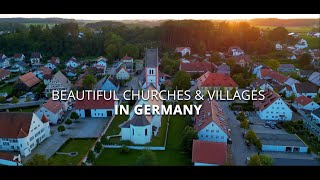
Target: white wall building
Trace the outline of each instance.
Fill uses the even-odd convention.
[[[116,78],[119,80],[128,80],[130,77],[130,75],[128,71],[125,67],[121,66],[119,66],[116,71]]]
[[[312,111],[318,109],[320,106],[311,99],[307,97],[302,95],[303,96],[300,96],[295,99],[293,104],[291,105],[294,107],[298,110],[307,110]]]
[[[77,61],[76,58],[72,57],[73,58],[70,58],[68,62],[66,64],[67,67],[70,67],[75,68],[79,66],[80,65]]]
[[[189,47],[177,47],[176,50],[176,52],[181,54],[181,56],[184,56],[188,54],[189,56],[191,53],[191,48]]]
[[[158,83],[159,77],[159,72],[158,67],[159,63],[158,58],[158,49],[146,49],[145,62],[145,66],[144,75],[141,82],[142,86],[143,89],[147,89],[151,84],[158,90],[160,90],[159,81]]]
[[[317,94],[319,89],[318,90],[317,86],[309,82],[303,82],[301,83],[294,83],[293,87],[292,85],[292,90],[296,97],[302,96],[303,95],[310,98],[314,98]]]
[[[50,92],[51,94],[53,90],[59,90],[57,91],[63,90],[67,90],[67,92],[69,92],[71,88],[71,83],[69,79],[64,76],[61,72],[62,71],[58,71],[53,77],[45,89],[45,92],[47,96]]]
[[[58,101],[53,101],[51,97],[50,99],[39,108],[35,111],[35,115],[36,113],[38,117],[42,117],[42,115],[45,115],[49,121],[49,122],[53,124],[57,124],[59,119],[62,119],[63,113],[64,115],[63,108],[62,104]]]

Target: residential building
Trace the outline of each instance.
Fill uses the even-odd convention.
[[[69,67],[76,68],[77,67],[81,64],[79,63],[78,62],[75,57],[72,57],[67,61],[66,66]]]
[[[43,66],[50,69],[53,70],[56,68],[56,63],[55,63],[51,61],[52,62],[49,62]]]
[[[275,45],[275,49],[278,50],[278,51],[283,49],[283,47],[280,43],[276,43]]]
[[[9,77],[11,73],[11,72],[5,69],[0,69],[0,81],[1,81]]]
[[[8,58],[1,59],[0,57],[0,68],[6,68],[11,66],[10,61]]]
[[[133,66],[134,62],[132,57],[125,55],[121,60],[122,63],[129,72],[132,72],[133,70]]]
[[[296,55],[292,54],[286,57],[288,58],[286,59],[295,60],[297,59]]]
[[[102,56],[101,56],[97,58],[97,63],[96,64],[98,65],[107,67],[107,65],[108,59]]]
[[[5,54],[1,53],[0,54],[0,59],[6,59],[7,57]]]
[[[228,54],[232,56],[240,56],[245,54],[243,50],[238,46],[233,46],[228,49]]]
[[[256,133],[256,134],[262,145],[262,151],[265,152],[278,152],[297,153],[307,153],[308,151],[308,146],[295,134],[283,134],[263,133]]]
[[[312,111],[318,109],[320,106],[316,103],[310,98],[307,97],[303,95],[298,97],[294,100],[294,101],[292,105],[294,107],[298,110],[303,110]]]
[[[227,140],[229,136],[229,134],[227,122],[227,118],[224,113],[223,110],[216,101],[207,99],[202,103],[202,106],[200,110],[200,114],[195,116],[195,121],[194,128],[198,135],[199,140],[209,141],[216,142],[220,142],[227,143]]]
[[[189,56],[191,53],[191,48],[189,47],[177,47],[175,51],[176,51],[176,52],[181,54],[181,56],[184,56],[188,54]]]
[[[13,57],[16,62],[23,61],[24,61],[25,57],[24,54],[19,53],[15,53]]]
[[[0,152],[0,167],[1,165],[8,166],[22,166],[21,158],[20,154],[16,155],[9,153]]]
[[[308,79],[308,81],[309,81],[318,86],[320,86],[320,73],[318,72],[313,72]]]
[[[79,97],[84,97],[84,99],[82,100],[77,100],[75,104],[75,112],[81,117],[112,117],[114,114],[115,105],[118,105],[118,100],[114,100],[113,93],[105,93],[105,99],[103,96],[98,98],[94,98],[93,95],[95,94],[91,93],[89,95],[91,97],[88,97],[88,92],[83,94],[79,94]],[[96,91],[95,97],[97,97],[98,93]],[[106,99],[110,99],[111,100],[106,100]]]
[[[23,156],[28,156],[35,147],[48,137],[50,136],[50,129],[49,122],[45,116],[39,117],[35,113],[17,112],[2,112],[0,115],[0,151],[18,151]]]
[[[263,92],[264,98],[265,96],[264,100],[253,101],[254,106],[256,110],[257,115],[263,120],[277,120],[288,121],[292,119],[292,111],[288,106],[282,99],[279,94],[276,93],[272,90],[268,88]],[[257,98],[262,98],[262,96],[258,96]]]
[[[44,75],[49,75],[53,72],[52,71],[51,69],[44,66],[41,66],[40,68],[33,72],[33,74],[37,76],[39,79],[43,79]]]
[[[258,79],[260,78],[254,80],[254,81],[250,83],[250,87],[255,90],[262,89],[260,90],[265,90],[267,88],[273,89],[272,86],[270,86],[266,80],[262,79]]]
[[[303,39],[299,40],[299,42],[294,46],[298,49],[303,49],[308,47],[308,44],[306,40]]]
[[[314,71],[310,70],[299,70],[297,74],[298,74],[300,78],[309,78],[312,74]],[[320,79],[319,80],[320,82]]]
[[[71,66],[67,66],[65,70],[66,71],[66,75],[69,77],[75,77],[77,74],[77,69]]]
[[[308,116],[305,118],[303,118],[303,123],[305,128],[306,128],[320,140],[320,108],[319,108],[316,110],[311,111],[310,116]]]
[[[15,83],[20,84],[18,85],[22,87],[26,90],[30,90],[33,87],[39,83],[40,83],[40,79],[39,79],[31,72],[28,73],[23,75],[19,77],[18,81]]]
[[[280,72],[287,72],[285,73],[290,72],[294,72],[295,70],[295,66],[292,64],[280,64],[278,70]]]
[[[226,144],[225,143],[217,142],[213,142],[198,140],[193,140],[192,155],[192,161],[194,164],[194,166],[215,166],[224,165],[226,164],[227,152]]]
[[[46,86],[45,91],[45,92],[47,96],[50,92],[51,94],[53,90],[61,91],[62,90],[67,90],[65,91],[69,92],[71,88],[71,83],[69,79],[64,76],[61,72],[62,71],[58,71],[52,78],[49,84]]]
[[[129,117],[127,121],[120,125],[121,129],[121,140],[124,141],[128,140],[135,144],[146,144],[150,142],[151,142],[152,137],[157,135],[159,132],[161,125],[161,121],[162,115],[155,114],[153,115],[136,115],[133,110],[132,110]],[[161,100],[160,99],[160,95],[158,95],[158,101],[155,97],[154,99],[150,98],[147,100],[140,99],[135,105],[144,105],[159,106],[163,105],[163,101]],[[149,87],[148,85],[147,91],[144,91],[144,97],[146,97],[146,93],[152,93],[154,91],[159,91],[154,87],[152,83]]]
[[[60,58],[58,57],[53,57],[55,56],[51,57],[51,61],[50,62],[54,64],[60,64]]]
[[[238,55],[240,56],[235,56],[233,57],[236,63],[237,64],[242,67],[250,66],[248,65],[251,63],[251,59],[249,55]]]
[[[216,72],[222,74],[226,74],[230,75],[231,71],[230,66],[224,63],[220,65],[217,67],[217,68]]]
[[[109,91],[119,91],[120,85],[120,81],[117,80],[117,78],[111,75],[107,78],[106,77],[103,79],[106,79],[101,81],[103,81],[102,85],[100,89],[102,90]]]
[[[129,71],[123,66],[119,66],[116,70],[115,73],[117,74],[115,75],[118,80],[128,80],[130,77]]]
[[[317,94],[319,89],[318,90],[317,86],[309,82],[303,82],[301,83],[294,83],[294,86],[293,84],[292,89],[296,97],[302,96],[303,95],[310,98],[314,98]]]
[[[24,62],[24,61],[20,61],[16,63],[13,67],[13,68],[17,68],[19,70],[17,71],[24,72],[27,70],[28,66],[29,65]]]
[[[233,88],[237,89],[238,87],[238,86],[228,74],[224,74],[207,72],[201,76],[197,79],[197,86],[200,91],[201,89],[202,94],[206,94],[208,90],[221,90],[222,88],[230,93]]]
[[[140,80],[140,84],[142,88],[142,89],[146,89],[152,84],[158,90],[160,90],[159,81],[158,83],[159,77],[159,61],[158,50],[157,48],[155,49],[146,49],[145,58],[145,68],[141,77],[143,78],[141,79]]]
[[[159,75],[159,82],[162,83],[170,79],[172,77],[170,75],[160,72]]]
[[[192,62],[190,63],[180,63],[179,69],[180,71],[184,71],[192,75],[193,74],[197,74],[202,75],[208,71],[213,72],[215,71],[217,67],[214,63],[206,62]]]
[[[30,59],[31,65],[35,65],[36,66],[40,64],[41,64],[42,55],[40,53],[36,52],[34,52],[33,54],[32,52]]]
[[[255,76],[258,72],[259,70],[260,72],[261,68],[265,67],[265,66],[259,63],[253,63],[252,67],[251,68],[252,74],[255,74]]]
[[[63,111],[63,107],[62,104],[58,101],[53,101],[51,97],[50,99],[39,108],[35,111],[35,114],[39,117],[43,117],[41,116],[45,115],[47,119],[48,119],[50,124],[57,124],[59,121],[60,119],[61,121],[64,113]]]

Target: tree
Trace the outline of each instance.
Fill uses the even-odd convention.
[[[103,145],[107,145],[108,141],[107,136],[105,135],[103,135],[100,140],[100,141]]]
[[[226,60],[226,64],[230,66],[231,68],[235,66],[236,64],[236,63],[235,59],[231,57],[232,58],[227,58]]]
[[[62,125],[61,124],[58,128],[58,132],[61,132],[63,135],[63,132],[67,129]]]
[[[245,120],[241,121],[240,126],[241,128],[248,129],[249,127],[249,121],[247,119],[243,119]]]
[[[320,101],[320,95],[318,94],[314,97],[313,101],[317,103],[319,103]]]
[[[155,165],[156,157],[155,153],[150,150],[143,150],[141,156],[138,157],[137,161],[137,165],[146,166],[151,166]]]
[[[49,165],[49,161],[47,160],[45,155],[35,154],[32,158],[25,163],[25,166],[47,166]]]
[[[251,143],[254,143],[256,141],[257,137],[253,130],[249,130],[246,135],[245,138],[247,140]]]
[[[269,156],[262,154],[260,155],[256,154],[251,156],[249,161],[248,164],[250,166],[272,166],[273,162],[273,159]]]
[[[246,87],[247,82],[245,80],[242,73],[237,73],[239,74],[234,74],[232,77],[232,79],[238,84],[236,85],[240,85],[238,86],[242,88]]]
[[[90,150],[87,157],[86,162],[91,163],[93,163],[96,159],[96,155],[95,157],[94,151]]]
[[[188,115],[186,115],[185,119],[187,127],[188,126],[193,127],[193,123],[192,116]]]
[[[312,57],[311,56],[309,53],[304,53],[300,56],[302,57],[299,57],[299,63],[302,68],[306,66],[311,64]]]
[[[125,154],[129,153],[130,151],[130,149],[126,146],[125,145],[120,148],[120,153]]]
[[[187,73],[183,71],[178,71],[174,79],[173,80],[173,87],[177,88],[179,90],[188,90],[191,86],[191,82],[190,84],[191,79],[190,75]]]
[[[15,104],[19,102],[19,99],[15,96],[13,96],[11,103],[14,103]]]
[[[288,96],[288,100],[294,101],[295,99],[296,98],[294,93],[293,92],[289,98]]]
[[[230,92],[232,97],[235,95],[236,89],[234,86]]]
[[[186,126],[183,131],[182,134],[182,146],[184,151],[189,153],[193,152],[192,151],[193,140],[198,138],[197,134],[193,128],[189,126]]]
[[[279,61],[274,59],[269,59],[271,60],[268,60],[265,64],[269,67],[274,70],[277,70],[280,64],[280,62]]]
[[[72,112],[70,116],[71,119],[78,119],[79,117],[79,116],[76,112]]]
[[[269,32],[269,39],[272,41],[279,41],[285,43],[288,38],[288,30],[283,27],[279,27],[275,28]]]
[[[120,50],[120,57],[124,57],[126,55],[130,56],[134,58],[138,58],[139,56],[139,48],[136,46],[132,44],[127,44],[123,46]]]
[[[215,63],[220,61],[220,54],[217,52],[213,52],[211,55],[210,59],[208,60],[211,62]]]
[[[0,103],[5,103],[6,101],[6,97],[2,96],[0,96]]]
[[[95,146],[94,150],[96,153],[100,153],[103,147],[101,142],[97,142]]]
[[[244,113],[242,112],[241,112],[237,115],[236,119],[237,117],[237,121],[238,120],[242,122],[246,117]]]
[[[66,126],[67,125],[71,125],[72,124],[72,120],[68,119],[65,121]]]
[[[93,87],[96,83],[96,81],[93,75],[88,75],[84,77],[83,80],[83,85],[85,89],[93,89]]]

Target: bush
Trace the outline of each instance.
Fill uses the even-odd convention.
[[[86,161],[86,162],[91,163],[93,163],[96,159],[94,152],[91,150],[88,155]]]
[[[65,123],[67,125],[71,125],[72,123],[73,122],[69,119],[67,119]]]
[[[241,112],[237,115],[236,119],[237,117],[237,121],[238,120],[242,122],[246,117],[244,113],[242,112]]]
[[[79,117],[79,116],[76,112],[72,112],[70,116],[71,119],[78,119]]]
[[[120,154],[121,153],[122,154],[126,154],[130,152],[130,149],[126,146],[125,145],[123,146],[119,149]]]
[[[249,121],[247,119],[243,119],[245,120],[241,121],[240,126],[241,128],[248,129],[249,127]]]
[[[94,150],[96,153],[100,153],[103,147],[101,142],[97,142],[95,147]]]
[[[0,103],[5,103],[6,102],[6,98],[4,96],[0,96]]]
[[[100,142],[104,145],[107,145],[108,144],[108,140],[106,135],[103,135],[101,138]]]
[[[13,96],[11,103],[14,103],[15,104],[19,102],[18,98],[15,96]]]

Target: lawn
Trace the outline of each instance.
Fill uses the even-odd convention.
[[[184,166],[191,165],[191,159],[190,155],[182,152],[181,147],[181,140],[182,132],[186,124],[183,116],[170,116],[170,121],[166,151],[153,151],[156,156],[156,160],[155,165],[162,166]],[[94,165],[101,166],[132,166],[136,165],[137,158],[141,155],[141,151],[137,150],[132,150],[127,154],[120,154],[119,149],[104,149],[100,156],[96,161]],[[164,127],[164,124],[161,125]]]
[[[40,106],[30,106],[32,107],[20,108],[13,108],[8,110],[11,112],[20,112],[20,109],[22,109],[22,112],[33,112]]]
[[[95,139],[69,139],[65,144],[61,146],[59,150],[56,152],[78,152],[78,155],[74,157],[70,157],[67,155],[54,154],[53,156],[49,158],[50,165],[56,166],[73,165],[77,165],[88,151],[95,141]]]
[[[287,32],[303,33],[311,32],[312,31],[312,27],[296,26],[298,27],[292,26],[288,27],[284,27],[289,31]],[[264,30],[271,30],[277,27],[275,26],[256,26]]]
[[[118,135],[120,133],[121,129],[120,130],[119,125],[128,120],[128,116],[126,115],[119,115],[115,116],[115,117],[109,127],[106,133],[107,136],[116,135]]]
[[[12,92],[12,84],[7,84],[1,87],[0,88],[0,93],[4,93],[7,92],[9,96]]]
[[[312,49],[320,48],[320,40],[319,38],[315,38],[308,36],[305,34],[301,34],[300,37],[306,40],[308,44],[308,47]]]

